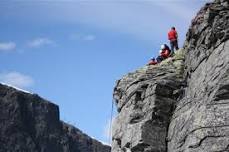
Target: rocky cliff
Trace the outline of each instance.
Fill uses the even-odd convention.
[[[59,110],[58,106],[50,102],[43,99],[37,95],[24,92],[5,85],[0,84],[0,152],[110,152],[110,147],[105,145],[91,138],[76,128],[63,122],[59,118]]]
[[[121,79],[117,81],[114,91],[114,98],[116,102],[118,113],[113,125],[112,152],[209,152],[229,152],[229,39],[229,0],[215,0],[214,2],[206,4],[198,13],[194,19],[188,31],[186,40],[183,49],[179,50],[175,56],[164,61],[160,64],[155,66],[146,66],[134,72],[128,74]]]

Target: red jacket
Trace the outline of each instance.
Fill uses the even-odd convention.
[[[168,34],[168,39],[171,40],[177,40],[177,36],[178,38],[176,30],[170,30]]]
[[[156,65],[157,63],[158,62],[154,60],[150,60],[149,64],[147,65]]]
[[[164,59],[169,57],[170,53],[169,50],[165,49],[166,50],[162,50],[161,54],[160,54]]]

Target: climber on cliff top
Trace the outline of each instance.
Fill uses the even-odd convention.
[[[175,27],[172,27],[170,31],[168,33],[168,38],[170,42],[171,48],[172,53],[171,51],[172,54],[174,51],[174,47],[177,51],[179,49],[178,44],[178,35],[176,30]]]
[[[166,58],[173,55],[171,50],[170,49],[167,44],[163,44],[162,46],[161,44],[161,48],[162,52],[166,53],[164,54],[165,58]]]
[[[168,46],[167,44],[163,44],[162,46],[161,44],[161,50],[159,50],[159,55],[156,59],[154,58],[153,58],[149,61],[148,65],[155,65],[159,63],[165,59],[171,56],[172,55],[171,52],[172,52]]]
[[[170,56],[170,52],[169,49],[162,47],[164,49],[160,50],[160,56],[161,56],[163,60],[169,57]]]

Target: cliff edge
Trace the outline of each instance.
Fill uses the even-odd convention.
[[[160,64],[155,66],[146,66],[134,72],[128,74],[121,79],[117,81],[114,91],[114,98],[116,102],[118,113],[113,125],[112,152],[209,152],[218,152],[229,151],[229,69],[229,4],[228,0],[215,0],[214,2],[208,3],[198,12],[196,17],[192,20],[183,49],[179,50],[175,56],[164,61]]]
[[[56,105],[42,98],[35,94],[31,94],[5,85],[0,84],[0,152],[110,152],[110,147],[99,142],[91,138],[78,129],[64,122],[60,121],[59,114],[59,107]]]

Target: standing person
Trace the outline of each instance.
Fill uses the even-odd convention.
[[[170,31],[168,33],[168,38],[170,42],[172,54],[174,51],[174,47],[177,51],[179,49],[178,44],[178,35],[176,30],[175,27],[172,27]]]

